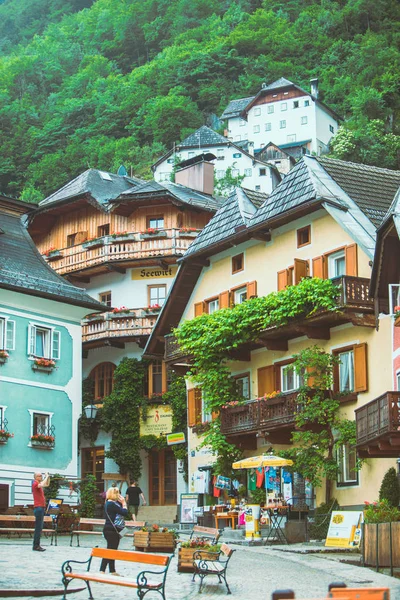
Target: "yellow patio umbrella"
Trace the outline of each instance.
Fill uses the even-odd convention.
[[[268,466],[275,467],[293,466],[293,461],[289,459],[284,458],[270,454],[257,456],[245,458],[232,464],[232,469],[246,469],[264,467]]]

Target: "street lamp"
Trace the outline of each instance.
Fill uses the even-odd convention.
[[[98,408],[96,405],[89,404],[84,407],[84,411],[87,419],[91,421],[95,420],[97,414]]]

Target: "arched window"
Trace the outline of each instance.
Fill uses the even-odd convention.
[[[113,363],[109,362],[99,363],[91,372],[90,375],[94,382],[94,399],[96,400],[101,399],[107,396],[112,392],[113,386],[113,375],[116,367]]]

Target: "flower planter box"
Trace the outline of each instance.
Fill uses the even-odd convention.
[[[41,449],[50,450],[54,448],[55,446],[55,441],[51,442],[50,442],[31,440],[30,442],[32,447],[34,448]]]
[[[132,234],[112,236],[114,235],[109,236],[109,241],[112,243],[128,242],[135,241],[136,237],[134,233],[130,233]]]
[[[7,362],[8,358],[6,357],[0,357],[0,365],[1,365]]]
[[[94,249],[98,247],[104,246],[106,243],[106,239],[104,238],[100,238],[95,240],[84,242],[82,245],[83,248],[88,250],[90,249]]]
[[[363,551],[363,562],[365,565],[372,566],[376,568],[396,567],[400,567],[400,522],[394,522],[390,523],[364,523],[363,530],[364,539],[362,543]]]
[[[178,232],[178,237],[181,238],[196,238],[199,232],[195,231],[193,232]]]
[[[166,238],[167,236],[167,232],[165,231],[160,231],[162,232],[154,233],[141,233],[140,235],[140,239],[142,240],[157,239],[162,238]]]
[[[63,254],[58,250],[51,252],[45,256],[46,260],[49,262],[57,260],[61,258],[63,258]]]
[[[399,327],[400,327],[400,316],[399,316],[397,317],[396,317],[394,322],[394,326]]]
[[[6,437],[0,436],[0,444],[3,445],[7,444],[8,440],[9,440],[9,436]]]
[[[136,550],[155,552],[174,552],[175,546],[175,537],[173,533],[147,532],[139,531],[134,533],[134,545]]]
[[[86,317],[83,321],[84,324],[96,322],[100,322],[104,320],[104,318],[103,314],[99,314],[99,315],[92,316],[90,317]]]
[[[50,366],[46,366],[33,364],[32,366],[32,370],[36,371],[43,372],[50,374],[53,370],[54,372],[55,367]]]
[[[135,317],[135,314],[128,311],[127,312],[123,312],[113,313],[108,314],[107,319],[112,319],[110,320],[117,319],[127,317]]]
[[[202,558],[207,559],[215,559],[216,556],[215,553],[210,553],[205,550],[201,548],[181,548],[180,546],[178,553],[178,564],[177,568],[178,572],[194,572],[193,563],[193,556],[195,552],[202,551]]]

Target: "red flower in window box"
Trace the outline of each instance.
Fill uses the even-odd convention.
[[[56,367],[56,363],[55,361],[51,359],[41,358],[37,358],[35,359],[34,360],[34,364],[41,367],[45,367],[54,368]]]
[[[4,440],[7,439],[12,438],[14,437],[14,433],[11,433],[7,431],[4,429],[0,429],[0,439]]]
[[[35,434],[30,437],[31,441],[36,442],[54,443],[55,439],[55,437],[50,435],[39,434]]]
[[[159,229],[150,227],[140,233],[145,234],[155,234],[159,233]]]
[[[114,308],[112,311],[113,314],[124,313],[130,312],[129,311],[130,309],[124,306],[120,306],[122,307]]]
[[[0,350],[0,358],[5,359],[9,358],[9,353],[5,350]]]

